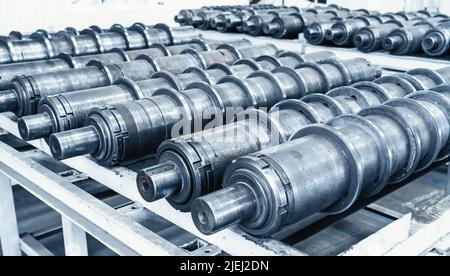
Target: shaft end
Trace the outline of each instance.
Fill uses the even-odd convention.
[[[205,235],[210,235],[218,232],[231,226],[248,220],[252,215],[256,213],[256,203],[255,196],[247,186],[243,185],[235,185],[230,187],[206,196],[195,200],[192,207],[192,218],[197,228]]]
[[[384,40],[383,44],[383,48],[388,51],[393,51],[400,48],[404,42],[402,38],[399,36],[393,36]]]
[[[75,157],[93,153],[97,151],[100,145],[100,138],[98,133],[96,129],[91,126],[78,129],[59,133],[51,135],[49,139],[49,143],[52,155],[59,160],[63,160]]]
[[[28,116],[18,119],[18,126],[21,137],[26,141],[30,141],[48,137],[52,131],[52,121],[48,113],[43,113],[35,115]]]
[[[0,112],[9,112],[14,111],[17,109],[18,105],[18,101],[17,94],[13,91],[15,90],[6,90],[0,92]]]
[[[180,190],[182,185],[182,181],[181,176],[175,165],[169,162],[168,163],[153,167],[139,172],[137,178],[137,183],[138,189],[142,197],[148,202],[153,202],[165,198],[172,196]]]
[[[280,25],[276,23],[268,23],[270,24],[265,24],[263,28],[263,32],[267,35],[273,35],[278,32],[280,31]]]

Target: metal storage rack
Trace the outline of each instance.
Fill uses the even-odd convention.
[[[81,157],[63,161],[64,164],[129,199],[133,204],[117,210],[110,207],[75,185],[73,176],[63,177],[52,172],[6,143],[0,142],[0,237],[3,255],[51,255],[53,254],[31,235],[19,233],[15,209],[12,186],[18,184],[61,215],[66,255],[88,255],[86,234],[90,235],[119,255],[194,255],[209,256],[223,254],[238,256],[270,256],[290,255],[301,256],[306,254],[276,239],[256,239],[245,234],[237,228],[227,230],[212,236],[204,236],[195,227],[189,215],[178,212],[165,202],[147,203],[140,196],[135,185],[136,173],[124,167],[118,167],[112,169],[101,167],[88,157]],[[384,228],[355,245],[342,255],[408,255],[445,254],[450,248],[450,197],[447,197],[419,216],[401,215],[377,205],[371,205],[366,210],[388,218],[392,221]],[[140,209],[144,209],[163,218],[197,237],[197,245],[194,249],[188,250],[176,246],[132,219],[126,214]],[[400,58],[379,53],[363,54],[353,50],[326,48],[336,52],[339,57],[344,58],[362,56],[388,70],[402,71],[419,67],[435,69],[450,64],[446,61],[406,57]],[[274,43],[281,49],[298,51],[302,49],[302,44],[297,41],[283,41],[266,38],[247,37],[255,43]],[[20,137],[13,115],[0,114],[0,127],[16,137]],[[243,35],[223,34],[212,32],[204,32],[204,37],[211,39],[228,39]],[[30,142],[30,145],[48,154],[49,148],[44,140]],[[293,229],[287,229],[279,236],[282,238],[292,234]],[[309,52],[325,48],[308,46],[304,50]],[[450,183],[447,188],[447,196],[450,192]]]

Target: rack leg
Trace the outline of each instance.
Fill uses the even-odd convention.
[[[21,256],[20,239],[15,208],[14,201],[11,179],[7,176],[0,172],[0,240],[3,256]]]
[[[62,218],[63,232],[65,248],[66,256],[88,256],[88,252],[86,232],[85,232],[80,228],[64,216]]]

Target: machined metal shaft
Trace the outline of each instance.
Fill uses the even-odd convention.
[[[199,34],[192,28],[188,27],[184,27],[171,29],[167,25],[161,24],[156,25],[149,28],[138,24],[126,29],[118,27],[114,27],[108,32],[99,33],[91,29],[87,29],[81,32],[80,35],[68,35],[61,34],[56,37],[48,38],[39,33],[35,33],[30,39],[19,41],[0,40],[0,64],[21,62],[37,60],[51,59],[63,54],[74,56],[104,53],[115,49],[130,50],[146,48],[155,43],[160,43],[166,45],[180,44],[184,42],[188,42],[195,38],[199,38]]]
[[[160,44],[152,44],[148,49],[125,51],[115,49],[109,53],[94,55],[89,55],[77,57],[72,57],[68,55],[62,54],[58,58],[47,60],[0,65],[0,90],[8,89],[13,78],[17,76],[30,76],[43,73],[55,72],[69,69],[85,67],[90,61],[95,60],[112,64],[134,60],[139,56],[147,53],[154,57],[160,56],[177,55],[186,48],[183,44],[166,48]],[[216,49],[219,45],[228,43],[238,47],[242,47],[250,42],[245,40],[226,42],[207,41],[206,43],[201,40],[195,39],[187,43],[192,44],[198,44],[198,46],[194,45],[192,46],[196,48],[208,48],[209,50]]]
[[[257,236],[269,236],[316,213],[339,214],[351,207],[359,199],[377,194],[389,184],[394,184],[406,180],[415,172],[426,170],[433,162],[447,158],[450,152],[450,90],[439,93],[430,91],[413,93],[406,98],[390,100],[383,105],[364,109],[356,115],[346,115],[335,118],[326,125],[314,125],[304,128],[292,135],[289,142],[236,160],[231,166],[226,174],[224,182],[225,188],[195,201],[192,208],[192,216],[198,229],[205,234],[211,234],[238,223],[247,233]]]
[[[371,26],[366,27],[361,29],[354,37],[353,42],[358,49],[363,52],[372,52],[383,48],[383,42],[389,35],[393,31],[399,28],[413,26],[426,20],[418,16],[417,18],[409,21],[398,21],[392,20],[385,23],[381,25]]]
[[[323,93],[333,88],[350,84],[365,80],[372,80],[381,75],[380,69],[362,58],[342,61],[330,61],[322,64],[304,63],[296,70],[285,67],[278,68],[271,73],[260,71],[249,76],[245,81],[234,77],[226,77],[218,84],[213,86],[202,83],[191,84],[186,90],[178,92],[172,89],[163,89],[156,92],[152,98],[106,107],[92,111],[87,120],[87,127],[51,135],[49,141],[54,156],[59,159],[65,159],[83,154],[90,154],[102,164],[110,166],[118,163],[137,159],[154,153],[160,143],[168,139],[209,128],[211,124],[222,125],[228,116],[235,114],[236,110],[252,107],[265,107],[270,108],[284,99],[300,98],[306,95],[314,93]],[[78,141],[76,137],[83,137],[84,133],[90,132],[93,128],[97,129],[97,149],[80,151],[76,143],[82,143],[82,139]],[[115,130],[111,132],[106,129]]]
[[[446,22],[439,25],[435,28],[428,32],[423,40],[422,44],[422,48],[427,55],[435,57],[439,56],[443,56],[448,54],[450,50],[450,22]]]
[[[383,48],[388,51],[392,54],[399,55],[405,55],[417,53],[422,51],[422,43],[425,37],[432,29],[438,25],[443,23],[449,21],[450,19],[446,17],[435,17],[424,22],[411,26],[397,29],[391,32],[389,36],[383,41]]]
[[[277,50],[273,45],[264,45],[240,48],[236,48],[230,45],[220,45],[217,50],[211,51],[199,52],[188,45],[181,55],[160,57],[161,53],[154,57],[147,54],[140,56],[136,60],[123,63],[111,64],[105,64],[97,62],[91,62],[88,67],[52,73],[47,73],[26,77],[18,77],[13,80],[12,85],[12,89],[4,91],[0,93],[0,111],[14,111],[18,117],[35,114],[37,110],[37,105],[42,97],[66,93],[79,90],[112,85],[120,78],[125,77],[135,81],[150,79],[155,72],[162,71],[166,71],[175,74],[179,74],[191,67],[197,67],[205,69],[215,63],[222,62],[230,65],[242,57],[247,57],[251,58],[264,54],[274,54]],[[15,97],[18,100],[12,105],[11,99]],[[2,98],[7,99],[7,102],[2,102]]]
[[[166,197],[174,207],[183,211],[189,211],[194,200],[200,197],[220,189],[225,171],[231,164],[236,159],[288,141],[294,133],[312,124],[324,124],[336,117],[347,114],[355,114],[365,108],[381,104],[391,99],[400,98],[421,90],[427,90],[433,85],[439,85],[450,81],[450,66],[434,72],[434,75],[441,75],[441,80],[430,77],[430,71],[425,69],[415,70],[407,74],[401,74],[383,77],[371,82],[365,82],[357,83],[349,87],[336,88],[325,95],[319,94],[308,95],[301,100],[287,100],[276,105],[269,113],[259,110],[250,110],[238,115],[241,120],[225,126],[169,140],[165,142],[158,148],[157,165],[140,171],[137,178],[138,189],[145,200],[152,202]],[[168,179],[163,175],[172,175]],[[431,81],[420,81],[427,78]]]
[[[345,10],[324,10],[326,11],[316,13],[307,11],[303,13],[293,13],[289,15],[279,16],[269,23],[264,25],[264,31],[266,35],[270,35],[276,38],[297,38],[299,34],[304,32],[311,24],[319,22],[329,22],[331,21],[336,22],[337,20],[355,16],[371,14],[371,12],[364,10],[351,11]],[[311,29],[310,32],[311,38],[316,37],[316,35]]]
[[[397,20],[401,21],[404,19],[399,15],[388,13],[389,14],[380,15],[360,16],[343,21],[335,23],[330,29],[326,31],[326,40],[331,41],[336,45],[341,46],[354,46],[353,41],[354,36],[363,28],[369,26],[374,26],[382,24],[390,20]]]
[[[294,68],[305,62],[315,62],[320,63],[337,59],[332,52],[318,52],[302,55],[291,52],[283,52],[276,58],[272,56],[262,56],[255,60],[247,59],[241,59],[232,66],[224,64],[212,64],[207,71],[196,68],[189,68],[183,74],[176,76],[167,72],[161,72],[154,74],[150,80],[135,82],[129,79],[121,79],[113,86],[85,90],[44,98],[40,103],[38,109],[39,114],[23,117],[18,122],[19,130],[23,139],[28,141],[42,138],[46,138],[52,134],[82,127],[89,113],[93,108],[147,98],[151,97],[156,91],[165,88],[171,88],[180,91],[184,90],[193,83],[204,82],[210,85],[214,85],[227,76],[233,76],[244,79],[256,71],[263,70],[269,72],[280,66]]]

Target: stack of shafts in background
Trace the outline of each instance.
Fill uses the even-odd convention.
[[[373,13],[366,10],[351,11],[347,9],[343,9],[334,5],[326,7],[319,7],[301,10],[296,7],[257,7],[251,6],[240,9],[234,9],[225,11],[209,10],[182,11],[176,18],[177,23],[182,18],[182,22],[190,22],[192,26],[203,29],[215,29],[222,32],[238,32],[250,34],[254,36],[263,35],[267,35],[279,38],[298,38],[298,34],[303,32],[308,25],[318,21],[341,20],[344,18],[361,15],[368,15]]]
[[[61,54],[55,58],[47,60],[24,62],[20,62],[12,64],[0,64],[0,89],[2,90],[7,89],[14,77],[19,76],[29,76],[43,73],[47,73],[70,69],[86,67],[89,62],[94,60],[109,63],[118,63],[133,60],[141,54],[160,55],[173,55],[179,53],[178,47],[173,47],[169,50],[165,49],[163,45],[172,45],[174,41],[185,43],[205,44],[197,40],[198,36],[196,33],[192,33],[190,29],[184,28],[186,29],[179,29],[170,34],[171,38],[167,43],[158,43],[159,39],[157,38],[152,38],[151,40],[147,40],[148,43],[155,42],[146,47],[148,50],[130,50],[125,52],[120,49],[113,49],[107,53],[74,57],[65,54]],[[206,47],[209,45],[199,45],[197,47]],[[180,49],[184,49],[182,45]]]
[[[140,55],[131,61],[115,63],[103,63],[96,61],[89,62],[87,67],[20,77],[15,77],[11,82],[11,88],[0,92],[0,112],[13,111],[19,116],[35,114],[37,105],[42,97],[65,93],[79,90],[112,85],[121,78],[125,77],[135,81],[150,79],[155,72],[164,71],[174,74],[179,74],[191,67],[206,69],[211,65],[218,62],[231,65],[239,59],[257,57],[264,54],[274,54],[279,50],[271,44],[263,45],[249,46],[249,42],[245,40],[214,46],[214,50],[208,51],[209,45],[196,43],[167,47],[160,46],[146,50],[138,50]],[[170,56],[171,52],[176,55]]]
[[[20,40],[12,40],[6,39],[0,40],[0,64],[13,63],[40,60],[45,60],[55,58],[62,54],[73,56],[96,54],[108,52],[114,49],[129,50],[142,49],[146,48],[155,43],[160,43],[166,45],[174,45],[188,42],[195,38],[201,38],[195,29],[189,27],[171,28],[164,24],[160,24],[153,26],[146,26],[142,24],[136,24],[131,27],[126,29],[119,25],[115,25],[110,30],[99,32],[93,29],[87,29],[82,31],[77,35],[70,34],[66,32],[62,32],[56,35],[49,37],[39,32],[34,34],[30,39]]]
[[[450,22],[445,22],[433,29],[428,32],[425,36],[422,43],[422,47],[425,53],[430,56],[434,57],[438,57],[445,56],[450,54]]]
[[[311,25],[308,28],[305,32],[305,37],[309,43],[317,45],[324,44],[334,44],[340,46],[354,46],[353,41],[355,35],[363,28],[369,26],[378,26],[388,22],[404,22],[409,21],[422,20],[424,15],[416,13],[394,13],[363,15],[347,19],[348,20],[318,22]]]
[[[197,28],[206,29],[210,28],[210,24],[212,19],[222,13],[225,14],[234,14],[238,12],[243,9],[251,9],[255,10],[276,8],[272,5],[251,5],[249,6],[220,6],[204,7],[200,9],[195,9],[181,10],[177,16],[175,16],[175,22],[179,23],[182,26],[191,26]]]
[[[221,185],[225,171],[235,159],[283,143],[287,143],[294,133],[312,124],[323,124],[336,117],[347,114],[355,114],[365,108],[381,104],[392,99],[404,97],[418,91],[431,89],[439,85],[450,82],[450,67],[435,71],[423,69],[414,70],[407,73],[382,77],[372,82],[361,82],[348,87],[337,88],[324,95],[317,94],[309,95],[300,100],[289,100],[279,103],[268,113],[258,110],[249,110],[237,116],[241,118],[248,118],[218,129],[209,130],[192,135],[184,136],[167,141],[159,147],[157,159],[158,165],[141,171],[138,176],[138,188],[144,199],[152,202],[166,197],[175,208],[185,211],[189,211],[192,203],[195,199],[221,188]],[[215,177],[206,177],[211,174]]]
[[[63,159],[86,154],[90,154],[101,164],[109,166],[142,158],[155,152],[160,143],[183,134],[196,132],[209,127],[211,122],[217,125],[223,125],[227,117],[236,110],[252,107],[265,107],[270,108],[279,102],[286,99],[297,99],[312,93],[323,93],[333,88],[346,85],[365,80],[373,80],[381,75],[381,70],[364,59],[354,59],[350,60],[335,60],[327,61],[321,64],[311,63],[302,63],[295,69],[287,67],[279,67],[270,73],[265,71],[258,71],[243,79],[233,76],[224,77],[217,85],[210,85],[206,83],[191,83],[183,92],[165,88],[154,92],[152,97],[141,100],[94,109],[89,114],[86,121],[85,127],[51,135],[48,142],[55,158]]]
[[[388,13],[380,15],[367,15],[350,18],[346,20],[319,22],[310,25],[305,32],[305,38],[310,44],[319,45],[331,45],[343,47],[354,47],[363,52],[371,52],[384,49],[395,55],[403,55],[426,54],[430,56],[445,56],[450,50],[450,19],[448,15],[440,14],[433,14],[422,11],[410,13],[401,12],[399,13]]]
[[[50,38],[55,37],[59,35],[78,35],[81,33],[76,28],[70,27],[68,27],[64,29],[64,30],[56,32],[50,32],[46,30],[42,29],[39,29],[34,32],[30,34],[23,34],[22,32],[18,31],[11,31],[8,35],[4,35],[0,36],[0,39],[5,40],[13,41],[31,39],[35,36],[38,35],[42,35],[46,37],[46,38]],[[93,25],[86,29],[88,29],[92,30],[98,33],[101,33],[106,30],[103,29],[98,26],[94,25]],[[114,24],[111,28],[116,27],[124,28],[122,25],[118,24]],[[138,23],[135,24],[139,24],[143,25],[144,24]]]
[[[338,214],[347,210],[359,199],[376,195],[388,185],[406,181],[414,173],[428,170],[433,162],[448,159],[450,152],[450,87],[446,85],[434,87],[427,91],[413,92],[415,88],[425,88],[441,82],[450,83],[450,68],[444,68],[435,72],[427,70],[414,70],[406,75],[383,78],[374,83],[365,83],[332,91],[326,96],[318,95],[310,96],[301,101],[289,101],[281,103],[269,114],[251,110],[247,114],[248,121],[241,121],[218,130],[173,140],[162,146],[161,165],[141,172],[138,178],[138,183],[143,195],[155,199],[170,196],[174,206],[187,195],[186,191],[201,193],[219,189],[223,179],[224,189],[195,200],[192,206],[192,214],[196,225],[204,234],[211,234],[238,223],[248,233],[258,236],[269,236],[318,212]],[[197,182],[193,183],[182,174],[192,166],[186,158],[201,160],[203,167],[196,163],[192,174]],[[232,135],[224,141],[224,134],[234,134],[238,130],[247,139],[239,141]],[[277,146],[261,150],[261,145],[269,141],[284,143]],[[242,152],[234,151],[233,143],[238,143]],[[259,152],[243,157],[245,150]],[[221,153],[220,158],[211,159],[215,151]],[[216,146],[220,143],[228,145],[220,149]],[[201,178],[207,174],[218,178]],[[223,167],[230,167],[224,176]],[[218,172],[212,172],[213,168],[218,168]],[[259,123],[258,119],[270,125]],[[234,157],[237,161],[231,162]]]

